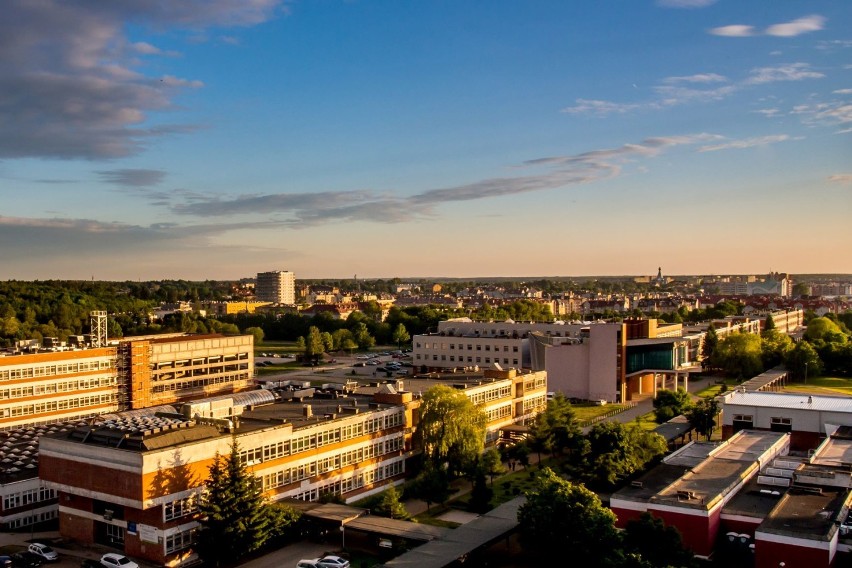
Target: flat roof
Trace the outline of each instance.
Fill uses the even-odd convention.
[[[835,521],[844,521],[847,510],[846,504],[850,495],[850,490],[843,488],[824,487],[820,488],[791,488],[782,498],[760,526],[757,532],[768,533],[811,540],[830,541],[836,528]]]
[[[627,339],[627,347],[639,346],[658,345],[670,344],[687,341],[686,338],[678,336],[678,337],[649,338],[639,339]]]
[[[665,440],[670,442],[694,429],[694,428],[685,415],[680,415],[655,428],[654,432],[662,436]]]
[[[518,524],[517,517],[521,505],[526,501],[526,497],[520,496],[465,524],[450,531],[445,535],[428,542],[384,564],[389,568],[441,568],[450,565],[467,554],[502,537],[516,528]]]
[[[813,455],[810,459],[810,465],[837,468],[844,468],[848,471],[852,463],[852,440],[842,435],[838,437],[832,435],[824,441],[815,451]],[[848,427],[840,427],[844,430],[848,430]]]
[[[748,482],[723,508],[722,514],[750,517],[761,520],[766,518],[778,503],[787,488],[781,487],[771,487],[760,485],[755,477]]]
[[[408,521],[399,520],[373,515],[359,517],[345,524],[345,530],[356,530],[389,537],[394,537],[423,542],[427,542],[438,538],[445,537],[452,529]]]
[[[789,372],[785,369],[778,367],[766,371],[741,384],[739,388],[743,388],[747,391],[758,391],[778,380],[785,377]]]
[[[815,395],[793,393],[754,391],[743,392],[736,390],[724,396],[724,406],[744,406],[774,408],[852,413],[852,397]]]

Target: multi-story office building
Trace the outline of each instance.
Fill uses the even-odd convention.
[[[40,451],[41,472],[48,490],[59,493],[60,533],[81,542],[109,544],[133,556],[170,566],[193,561],[198,497],[215,456],[229,454],[232,443],[238,443],[242,460],[259,480],[266,496],[274,501],[288,497],[311,502],[330,492],[350,502],[404,480],[407,458],[415,452],[412,435],[419,419],[420,392],[438,383],[452,384],[485,410],[488,417],[488,440],[495,440],[501,427],[531,418],[546,405],[546,376],[543,372],[521,373],[509,370],[425,380],[399,382],[347,391],[333,386],[320,393],[306,384],[295,384],[275,390],[260,390],[186,403],[180,409],[165,407],[168,412],[106,416],[97,422],[78,426],[72,431],[42,437]]]
[[[295,274],[291,271],[274,271],[270,272],[257,273],[256,294],[257,301],[262,302],[270,302],[276,304],[293,305],[296,303],[295,286]]]
[[[179,402],[222,393],[231,393],[253,388],[253,336],[236,336],[168,334],[156,336],[126,338],[104,347],[88,348],[80,344],[74,350],[60,344],[47,350],[0,353],[0,498],[0,527],[17,528],[53,518],[56,514],[56,492],[44,487],[38,476],[38,445],[40,436],[68,429],[73,421],[121,411]]]

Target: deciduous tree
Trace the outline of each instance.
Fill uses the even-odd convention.
[[[619,557],[619,536],[615,526],[616,517],[611,510],[603,506],[597,495],[584,487],[570,482],[558,476],[548,468],[544,468],[536,477],[533,488],[526,493],[526,501],[520,508],[518,514],[519,529],[524,548],[540,558],[570,558],[570,561],[559,562],[560,565],[573,565],[594,568],[615,565]]]
[[[703,399],[692,407],[687,414],[687,419],[699,435],[704,435],[709,441],[717,424],[716,419],[719,413],[718,403],[714,397],[709,397]]]
[[[484,448],[486,416],[482,409],[474,405],[466,395],[461,391],[445,385],[436,385],[423,393],[420,408],[420,417],[416,432],[426,457],[437,467],[447,466],[450,472],[456,473],[467,470],[471,464],[475,463]]]

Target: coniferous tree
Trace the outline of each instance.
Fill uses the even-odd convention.
[[[209,565],[231,564],[247,554],[261,547],[269,537],[271,528],[270,517],[256,479],[240,460],[238,443],[234,439],[229,456],[224,457],[217,454],[209,470],[210,474],[199,507],[202,517],[199,521],[201,526],[198,535],[198,553]]]

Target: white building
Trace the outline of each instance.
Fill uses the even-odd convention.
[[[295,288],[295,274],[291,271],[275,271],[271,272],[257,273],[256,295],[257,301],[270,302],[277,304],[293,305],[296,303]]]

